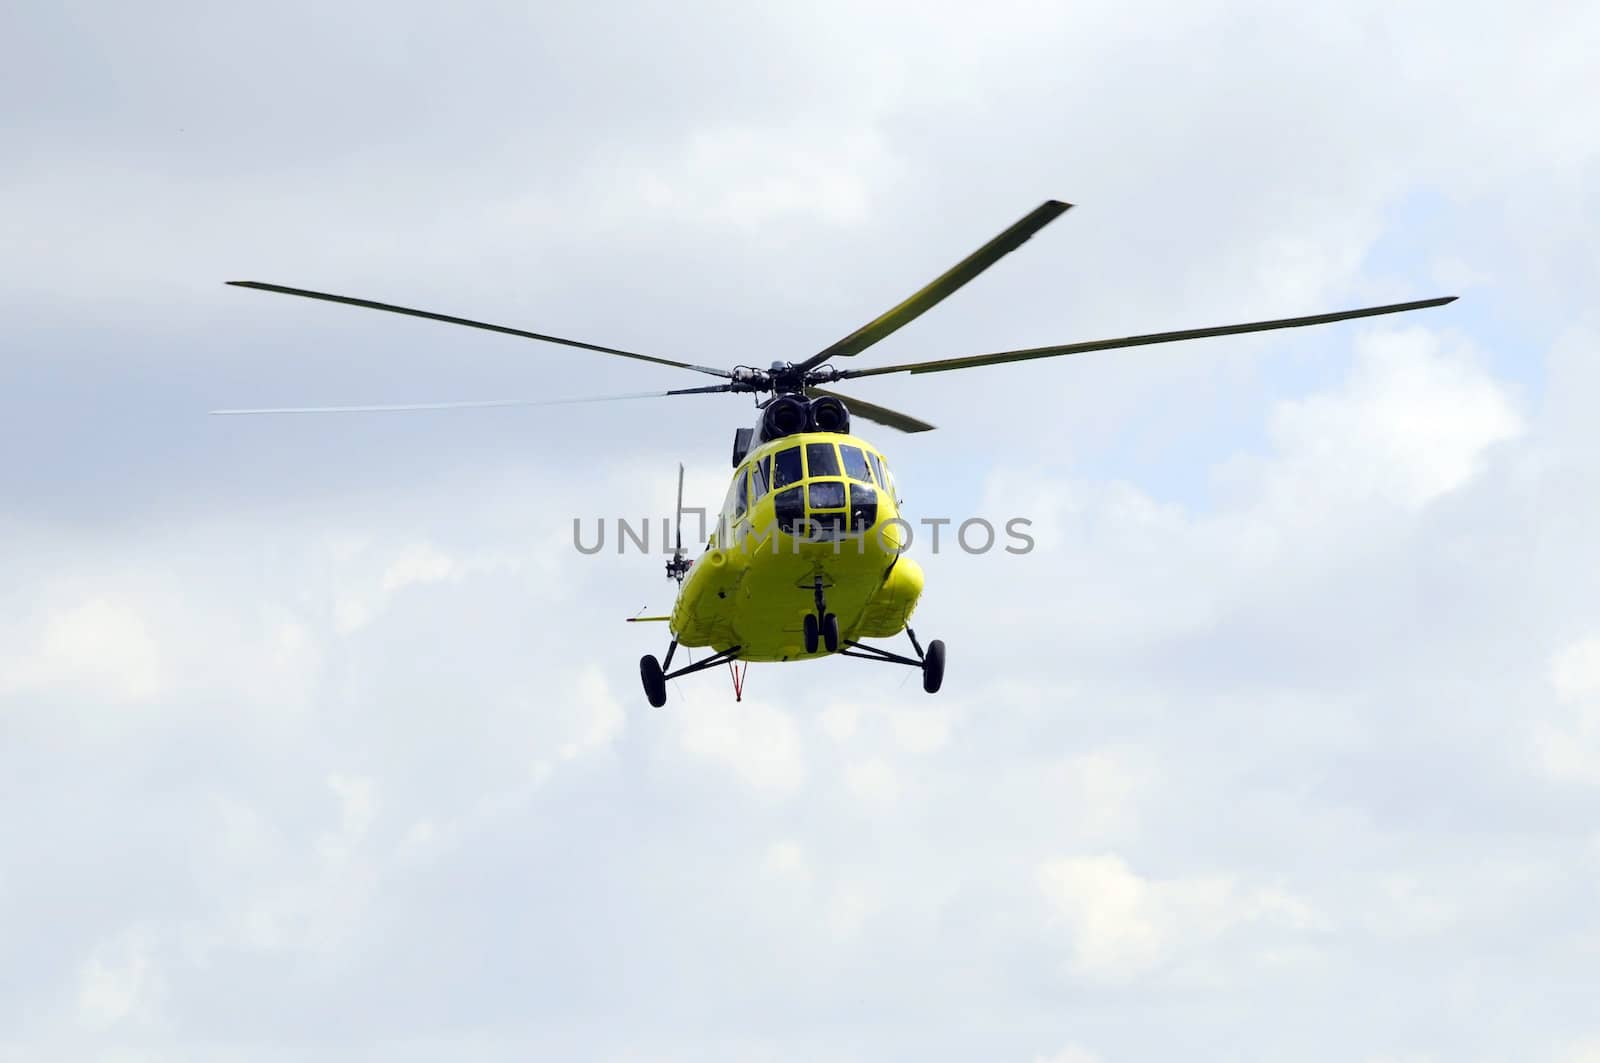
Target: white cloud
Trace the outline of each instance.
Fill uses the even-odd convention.
[[[1556,1055],[1557,1063],[1600,1063],[1600,1035],[1590,1038],[1574,1040],[1561,1046]]]
[[[763,873],[774,879],[804,882],[810,879],[811,874],[809,862],[805,850],[798,842],[791,840],[775,841],[767,847],[762,864]]]
[[[870,805],[884,806],[893,804],[900,797],[901,787],[897,771],[890,763],[880,757],[873,757],[850,764],[847,768],[845,775],[847,785],[851,793],[859,800]]]
[[[74,689],[115,702],[145,702],[162,695],[169,687],[168,669],[151,623],[138,606],[120,598],[97,596],[73,605],[50,607],[43,617],[42,628],[25,650],[0,659],[0,695],[16,692],[37,692],[54,688]]]
[[[1055,767],[1050,782],[1051,798],[1075,829],[1090,837],[1114,837],[1127,834],[1137,826],[1139,803],[1150,783],[1150,772],[1135,753],[1122,750],[1098,749],[1068,757]]]
[[[408,548],[388,566],[382,577],[381,586],[384,591],[391,592],[411,586],[435,583],[460,577],[463,572],[463,565],[455,558],[428,544],[420,544]]]
[[[77,999],[78,1020],[87,1027],[98,1028],[124,1023],[147,1024],[156,1018],[162,990],[162,975],[155,962],[152,935],[148,927],[134,927],[98,945],[80,972]]]
[[[1414,509],[1462,486],[1480,468],[1484,452],[1492,445],[1516,438],[1523,431],[1522,419],[1493,377],[1458,347],[1447,349],[1436,334],[1421,328],[1370,332],[1358,344],[1358,365],[1346,385],[1339,391],[1281,403],[1271,414],[1271,433],[1280,453],[1258,482],[1263,501],[1276,519],[1294,527],[1373,500]]]
[[[1280,890],[1244,890],[1227,876],[1190,876],[1166,879],[1146,878],[1134,873],[1118,855],[1052,859],[1039,867],[1036,879],[1055,916],[1067,930],[1074,972],[1091,979],[1122,982],[1154,972],[1184,953],[1209,947],[1218,936],[1240,923],[1265,922],[1300,930],[1318,921],[1308,904]]]
[[[1557,695],[1562,701],[1573,702],[1600,697],[1600,636],[1590,636],[1568,646],[1556,653],[1550,661],[1549,677]]]
[[[612,693],[604,674],[597,668],[591,666],[583,671],[579,677],[577,691],[578,719],[573,727],[570,739],[561,746],[561,758],[568,760],[574,759],[586,751],[607,747],[614,743],[626,727],[626,712]]]
[[[1076,1045],[1070,1044],[1048,1055],[1038,1055],[1034,1057],[1033,1063],[1100,1063],[1100,1057],[1086,1049]]]
[[[825,733],[836,742],[846,742],[856,735],[860,722],[860,710],[857,705],[846,702],[832,702],[819,716],[819,723]]]
[[[1589,1014],[1549,991],[1591,973],[1596,656],[1594,342],[1594,10],[1181,6],[1132,14],[1120,7],[638,9],[631,17],[489,5],[474,23],[404,5],[308,25],[293,3],[219,20],[24,19],[8,201],[10,332],[0,580],[0,830],[14,845],[0,884],[0,1057],[79,1059],[148,1033],[151,1059],[281,1058],[283,1027],[307,1060],[368,1042],[431,1058],[1034,1058],[1167,1058],[1251,1029],[1267,1055],[1339,1061],[1412,1050],[1416,1013],[1438,1014],[1436,1058],[1522,1058],[1533,1044],[1588,1049]],[[665,710],[645,710],[632,662],[660,642],[620,618],[669,595],[655,558],[574,556],[570,514],[669,508],[677,447],[702,502],[726,486],[726,429],[750,411],[717,398],[524,416],[194,424],[211,404],[613,391],[673,385],[671,372],[323,305],[227,299],[213,281],[239,269],[721,365],[808,354],[889,305],[1046,194],[1081,203],[1045,237],[861,361],[874,364],[1403,298],[1440,280],[1474,285],[1454,308],[1400,319],[949,375],[860,381],[860,394],[934,419],[941,433],[887,443],[918,506],[961,510],[986,477],[995,511],[1036,515],[1040,549],[1011,568],[940,556],[919,619],[962,651],[943,695],[898,694],[907,674],[846,661],[758,669],[759,702],[733,703],[718,673],[679,681]],[[749,1037],[721,1036],[703,1001],[730,1001]],[[138,722],[109,743],[78,726],[95,713]],[[1350,1000],[1335,1021],[1306,1020],[1304,1000]]]
[[[680,747],[693,756],[719,764],[750,789],[766,795],[779,796],[794,793],[807,778],[805,746],[791,715],[765,702],[747,700],[740,702],[701,697],[688,704],[669,700]]]
[[[950,740],[952,726],[949,711],[937,705],[924,704],[915,708],[891,710],[890,721],[896,741],[903,750],[915,754],[925,754],[935,752],[947,746]]]
[[[1545,774],[1555,781],[1600,785],[1600,638],[1587,637],[1564,648],[1553,655],[1548,666],[1548,680],[1558,702],[1536,722],[1532,740],[1536,760]]]
[[[753,127],[722,127],[694,131],[676,159],[663,168],[647,170],[638,176],[638,193],[644,206],[676,216],[752,228],[770,225],[788,216],[839,226],[859,226],[868,218],[872,204],[869,174],[883,166],[884,149],[869,129],[846,133]]]

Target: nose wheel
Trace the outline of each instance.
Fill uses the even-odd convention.
[[[841,643],[837,615],[827,611],[823,578],[817,575],[813,584],[815,612],[805,615],[803,623],[804,650],[808,655],[817,653],[820,644],[830,654],[839,651]]]
[[[824,613],[819,621],[817,614],[807,613],[803,621],[803,634],[806,654],[817,654],[820,645],[829,653],[836,653],[841,645],[837,615],[830,613]]]

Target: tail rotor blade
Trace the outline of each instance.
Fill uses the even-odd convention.
[[[679,467],[675,521],[676,534],[675,547],[675,553],[679,558],[683,556],[682,530],[683,494],[685,471],[684,465],[680,462]]]
[[[681,588],[691,564],[685,560],[682,536],[683,494],[685,471],[683,464],[679,462],[676,511],[675,516],[675,544],[673,554],[666,564],[666,571],[669,577],[675,580]]]

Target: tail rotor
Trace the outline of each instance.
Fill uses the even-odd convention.
[[[682,538],[683,493],[685,469],[681,462],[679,468],[675,522],[675,543],[673,553],[665,566],[668,577],[674,579],[681,586],[692,563],[687,560]]]

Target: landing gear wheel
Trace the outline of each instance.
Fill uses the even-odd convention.
[[[828,653],[834,653],[838,651],[840,644],[840,636],[837,615],[828,612],[822,619],[821,628],[821,636],[822,642]]]
[[[665,705],[667,697],[664,673],[658,659],[650,654],[641,658],[640,665],[641,680],[649,703],[654,707],[661,707]]]
[[[932,640],[928,647],[922,663],[924,691],[931,694],[938,692],[941,686],[945,668],[945,646],[941,640]]]
[[[809,613],[804,616],[803,631],[805,653],[814,655],[818,649],[820,632],[817,617]]]

